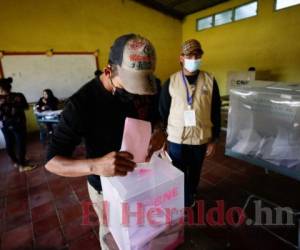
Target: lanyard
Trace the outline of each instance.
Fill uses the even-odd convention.
[[[183,70],[182,72],[182,76],[183,82],[185,86],[187,95],[187,101],[189,108],[191,108],[193,101],[193,97],[194,96],[190,95],[188,87],[188,84],[185,76],[184,75]]]

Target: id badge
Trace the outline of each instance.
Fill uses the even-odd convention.
[[[196,126],[196,119],[195,110],[188,110],[184,111],[184,121],[185,127],[192,127]]]

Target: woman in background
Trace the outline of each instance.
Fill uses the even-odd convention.
[[[57,110],[58,108],[58,100],[54,95],[51,89],[47,89],[43,90],[43,95],[39,100],[35,107],[38,112],[50,111]],[[51,135],[53,132],[53,127],[51,123],[46,123],[47,131],[47,133]],[[43,129],[42,127],[41,129]]]
[[[18,167],[20,172],[30,170],[34,168],[33,166],[29,166],[26,162],[25,156],[26,154],[26,139],[27,135],[26,122],[25,110],[29,107],[25,97],[22,93],[11,92],[11,84],[13,80],[10,76],[10,78],[6,78],[0,79],[0,120],[2,123],[2,130],[5,140],[6,146],[6,150],[13,163],[15,167]]]
[[[41,112],[49,110],[57,110],[58,108],[58,100],[54,95],[52,91],[53,90],[48,89],[44,89],[46,90],[43,90],[43,97],[41,97],[36,105],[36,107],[37,111]]]

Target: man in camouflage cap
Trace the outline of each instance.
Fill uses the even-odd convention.
[[[173,161],[173,164],[185,173],[185,206],[193,206],[195,203],[195,196],[200,177],[202,164],[205,157],[212,156],[215,151],[217,141],[220,134],[220,96],[217,83],[213,75],[202,70],[202,62],[203,50],[200,42],[195,39],[191,39],[184,42],[181,48],[180,61],[181,69],[177,72],[171,75],[162,88],[159,107],[161,115],[165,125],[168,138],[168,151]]]

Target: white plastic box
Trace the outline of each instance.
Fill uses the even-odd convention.
[[[177,249],[180,245],[184,243],[184,226],[182,223],[178,223],[169,227],[153,239],[140,248],[140,250],[172,250]],[[110,232],[104,236],[104,240],[110,250],[120,250]]]
[[[253,162],[264,166],[275,166],[277,170],[281,168],[296,169],[299,173],[300,167],[300,84],[288,84],[269,82],[263,82],[264,86],[258,81],[254,81],[252,86],[238,87],[230,89],[230,103],[226,144],[226,151],[232,154],[237,154],[245,156],[254,160]]]
[[[149,163],[144,163],[138,164],[136,169],[125,177],[101,177],[104,199],[107,203],[107,211],[108,227],[119,248],[123,250],[132,250],[143,249],[143,247],[172,224],[175,224],[182,219],[184,206],[184,174],[176,168],[168,161],[162,159],[155,153],[152,157]],[[139,210],[139,215],[131,214]]]

